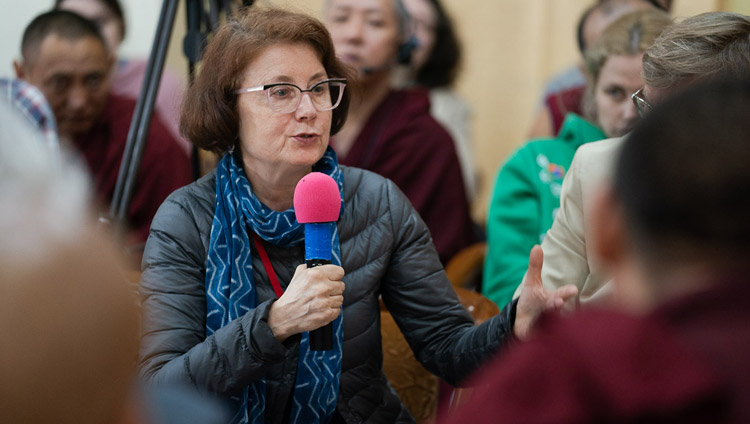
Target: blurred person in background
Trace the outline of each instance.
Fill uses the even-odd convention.
[[[623,141],[612,182],[596,197],[591,210],[592,229],[589,246],[612,276],[617,310],[589,309],[568,317],[543,316],[534,337],[504,354],[476,375],[474,397],[451,417],[450,422],[477,424],[504,420],[508,422],[593,423],[659,423],[663,422],[750,423],[750,283],[747,271],[750,252],[750,221],[746,218],[750,200],[744,193],[750,182],[750,125],[750,83],[745,74],[742,80],[695,87],[658,105]]]
[[[38,16],[29,24],[24,32],[21,49],[23,60],[13,63],[17,76],[38,88],[44,95],[55,115],[59,136],[66,140],[84,157],[94,181],[96,192],[104,208],[112,198],[135,105],[134,101],[111,93],[109,80],[112,58],[96,25],[75,13],[64,11],[51,11]],[[126,242],[137,250],[147,238],[151,220],[161,202],[174,190],[192,181],[192,173],[188,156],[177,144],[156,114],[153,118],[146,143],[126,224],[130,230]]]
[[[583,100],[586,87],[585,66],[583,61],[556,74],[546,83],[528,135],[529,138],[546,137],[556,137],[561,129],[568,112],[583,115]],[[606,28],[610,24],[623,15],[643,8],[654,7],[668,12],[672,2],[652,0],[600,0],[582,13],[577,26],[576,35],[577,46],[583,59],[586,49],[593,44]]]
[[[478,239],[470,214],[469,204],[454,142],[448,133],[430,114],[429,92],[424,89],[392,90],[393,74],[399,63],[408,63],[418,42],[413,35],[410,18],[401,0],[325,0],[324,20],[333,40],[338,58],[358,72],[360,90],[354,92],[346,126],[330,140],[343,164],[370,170],[392,180],[408,198],[428,227],[443,265],[456,253]]]
[[[439,0],[402,0],[412,20],[413,30],[417,43],[408,66],[408,74],[405,78],[407,86],[414,85],[429,89],[430,105],[430,113],[450,134],[454,141],[462,172],[467,194],[470,201],[476,197],[478,175],[473,154],[471,135],[471,109],[467,102],[452,89],[459,73],[462,55],[461,44],[452,21]]]
[[[671,21],[669,15],[655,8],[647,8],[621,17],[610,25],[585,53],[587,88],[584,103],[585,116],[569,113],[558,138],[531,140],[511,155],[499,171],[490,204],[487,224],[488,250],[484,265],[482,293],[499,305],[509,302],[527,268],[529,252],[534,245],[542,242],[547,231],[551,227],[560,202],[561,183],[577,149],[583,144],[611,137],[619,137],[627,133],[637,121],[638,115],[630,95],[644,85],[641,75],[643,53]]]
[[[733,12],[710,12],[687,18],[667,27],[643,55],[643,74],[644,86],[633,95],[634,106],[643,114],[668,97],[696,83],[724,77],[746,78],[750,73],[750,17]],[[613,163],[622,143],[622,138],[613,138],[583,145],[577,151],[563,182],[558,213],[542,244],[544,256],[541,279],[547,290],[574,283],[580,290],[567,307],[573,308],[575,303],[582,305],[607,303],[613,298],[609,275],[590,253],[592,245],[589,236],[589,210],[596,191],[601,184],[609,180]]]
[[[137,58],[124,58],[118,57],[119,48],[125,37],[127,29],[123,8],[118,0],[55,0],[54,9],[59,10],[67,10],[78,14],[94,22],[98,27],[107,45],[108,50],[115,59],[110,80],[110,90],[114,94],[131,99],[137,100],[142,86],[147,64],[146,60]],[[155,104],[155,109],[160,117],[164,126],[169,130],[172,137],[184,150],[189,157],[192,153],[192,145],[179,132],[179,110],[184,92],[183,81],[177,76],[165,67],[161,76]]]

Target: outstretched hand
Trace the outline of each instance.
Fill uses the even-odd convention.
[[[553,291],[548,291],[543,288],[541,276],[543,261],[543,251],[539,245],[535,245],[530,252],[528,269],[522,283],[522,288],[516,310],[514,329],[515,336],[520,339],[526,339],[529,335],[534,324],[542,312],[551,310],[556,311],[562,308],[566,300],[576,295],[579,289],[574,285],[566,285]]]

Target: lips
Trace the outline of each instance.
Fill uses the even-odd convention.
[[[292,136],[292,138],[293,138],[299,142],[304,143],[310,143],[314,142],[319,139],[318,138],[318,134],[312,133],[299,133]]]
[[[340,54],[338,59],[350,65],[356,65],[360,63],[361,59],[359,55],[353,54]]]

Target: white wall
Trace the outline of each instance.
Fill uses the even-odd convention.
[[[2,0],[3,6],[0,20],[0,77],[14,76],[12,65],[12,60],[20,58],[20,47],[22,34],[26,26],[35,16],[48,10],[53,6],[55,0],[26,0],[20,1]],[[126,38],[121,46],[120,57],[147,57],[149,53],[155,32],[161,7],[161,0],[121,0],[128,28]],[[185,23],[177,21],[175,25],[185,25]]]

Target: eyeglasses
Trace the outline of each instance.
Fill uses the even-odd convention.
[[[632,94],[631,98],[633,102],[637,112],[642,117],[653,108],[651,104],[646,100],[643,94],[643,88],[641,88]]]
[[[309,93],[309,97],[316,110],[321,111],[326,111],[334,109],[340,104],[346,84],[346,79],[340,78],[332,78],[318,82],[305,91],[292,83],[274,83],[248,88],[242,88],[235,91],[235,94],[239,94],[260,91],[265,91],[267,100],[271,109],[279,113],[291,113],[297,110],[301,102],[303,93]]]

